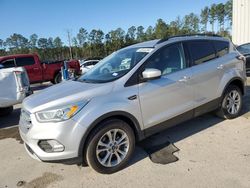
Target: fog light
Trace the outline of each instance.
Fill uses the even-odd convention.
[[[54,152],[60,152],[64,151],[64,146],[62,144],[55,140],[42,140],[38,142],[38,146],[44,151],[49,153]]]

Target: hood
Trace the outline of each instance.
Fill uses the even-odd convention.
[[[30,96],[23,101],[23,108],[31,113],[33,113],[44,110],[50,109],[75,103],[82,101],[90,100],[95,97],[101,95],[105,95],[111,92],[114,83],[113,82],[101,84],[86,83],[75,81],[68,81],[61,83],[38,92]]]

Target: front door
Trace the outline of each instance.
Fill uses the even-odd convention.
[[[161,126],[156,126],[160,128],[156,130],[162,129],[177,123],[176,121],[169,121],[173,123],[166,122],[175,117],[180,117],[178,121],[179,121],[191,118],[193,114],[192,110],[194,101],[194,93],[192,85],[190,81],[192,76],[191,68],[188,67],[185,58],[183,47],[181,43],[177,43],[169,46],[166,46],[160,49],[148,59],[148,60],[144,65],[143,70],[149,68],[153,68],[158,69],[162,72],[162,76],[158,79],[145,82],[139,84],[139,95],[141,110],[142,115],[145,129],[152,128],[157,128],[153,125],[163,125]]]

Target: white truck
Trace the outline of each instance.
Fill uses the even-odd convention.
[[[13,111],[13,105],[17,104],[22,102],[25,97],[31,94],[30,87],[29,78],[28,78],[26,70],[22,67],[10,68],[5,68],[4,69],[2,65],[0,65],[0,116],[5,116],[9,114]]]

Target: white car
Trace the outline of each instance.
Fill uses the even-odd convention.
[[[82,73],[83,74],[84,74],[94,67],[100,60],[87,60],[83,61],[80,61],[80,66]]]
[[[30,85],[26,70],[22,67],[10,68],[5,68],[4,69],[2,65],[0,65],[0,89],[1,87],[0,94],[0,116],[4,116],[10,114],[13,110],[13,105],[17,104],[22,102],[25,97],[30,94]]]

